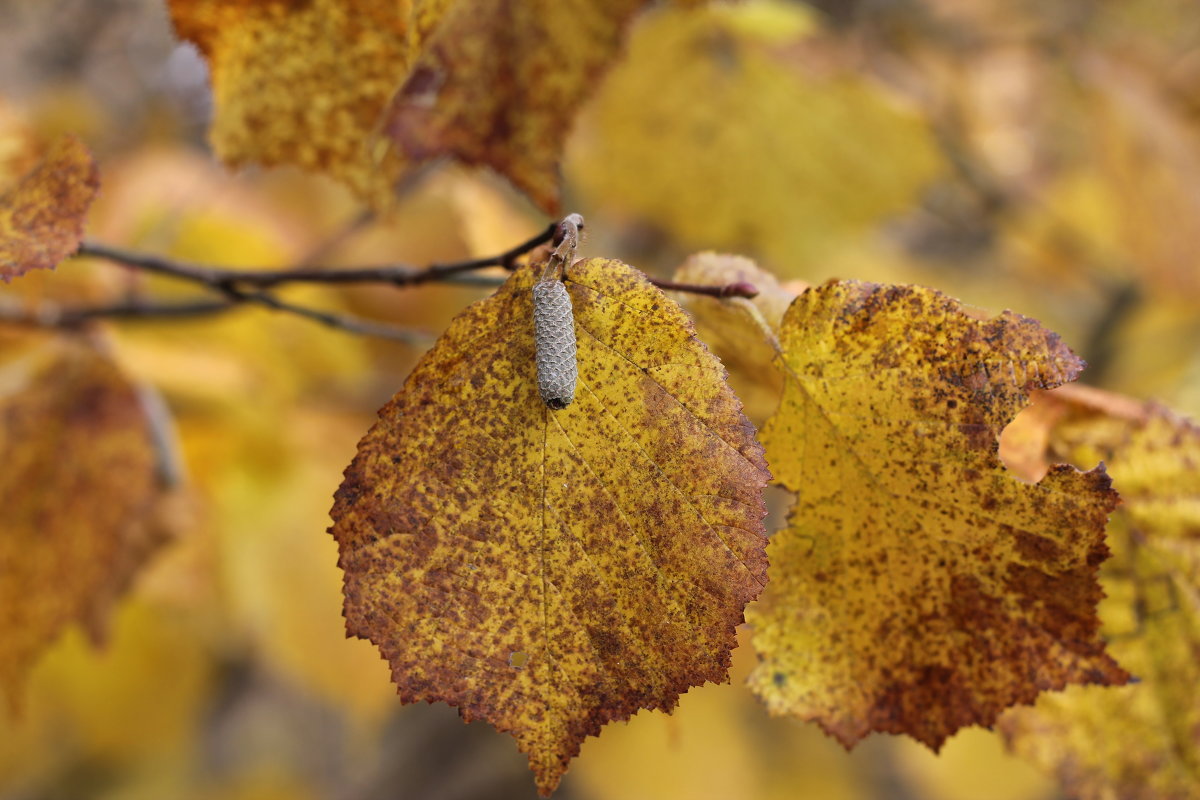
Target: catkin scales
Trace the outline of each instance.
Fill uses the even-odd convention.
[[[533,310],[538,386],[542,401],[552,409],[563,409],[573,401],[577,379],[576,346],[572,302],[562,280],[552,279],[540,281],[533,286]]]

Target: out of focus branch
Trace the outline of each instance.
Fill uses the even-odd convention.
[[[139,299],[104,305],[71,307],[43,306],[32,310],[14,306],[0,307],[0,320],[41,326],[76,327],[100,318],[147,319],[187,318],[225,312],[246,305],[256,305],[315,321],[326,326],[354,333],[409,342],[429,339],[427,334],[293,303],[281,299],[266,289],[291,284],[344,284],[381,283],[403,288],[432,282],[490,286],[500,283],[495,277],[469,274],[483,268],[499,266],[511,271],[516,268],[517,259],[552,240],[561,223],[557,221],[535,236],[497,255],[461,261],[434,264],[421,268],[398,264],[348,268],[309,266],[285,269],[233,269],[132,251],[96,242],[84,242],[77,255],[102,259],[130,268],[191,282],[215,293],[219,297],[170,303]],[[713,286],[686,284],[651,278],[651,282],[663,289],[722,298],[756,296],[756,287],[744,282]]]
[[[76,328],[98,319],[164,320],[208,316],[242,308],[251,303],[316,321],[328,327],[354,333],[410,343],[429,341],[433,337],[425,332],[398,327],[290,303],[262,292],[223,300],[214,299],[174,302],[159,302],[136,300],[94,306],[62,307],[46,304],[33,309],[7,304],[0,305],[0,321],[17,324],[41,327]]]
[[[488,267],[498,266],[513,269],[516,259],[551,239],[557,225],[552,225],[536,236],[502,253],[482,258],[437,264],[421,268],[398,264],[353,268],[306,267],[280,270],[260,269],[232,269],[183,261],[121,249],[95,242],[83,242],[77,255],[105,259],[128,267],[169,276],[199,284],[221,291],[239,287],[267,288],[292,283],[346,284],[355,283],[384,283],[396,286],[410,286],[431,282],[456,282],[459,275]]]

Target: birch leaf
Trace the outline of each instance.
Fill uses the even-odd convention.
[[[760,446],[725,380],[724,369],[696,338],[684,312],[634,270],[616,261],[593,259],[574,263],[565,279],[574,308],[579,377],[574,403],[552,412],[537,393],[531,299],[535,267],[523,267],[493,296],[465,310],[424,358],[360,444],[331,512],[343,570],[347,631],[379,645],[404,702],[443,701],[514,736],[528,757],[542,794],[552,791],[585,737],[642,709],[670,709],[690,686],[727,680],[736,627],[766,581],[763,489],[767,476]]]
[[[1112,651],[1140,682],[1104,692],[1095,687],[1077,687],[1041,698],[1034,707],[1009,710],[1001,719],[1000,727],[1013,750],[1059,776],[1068,794],[1088,800],[1117,797],[1133,800],[1174,800],[1194,797],[1200,781],[1200,427],[1160,407],[1100,391],[1039,392],[1034,405],[1019,417],[1004,438],[1041,443],[1039,473],[1049,460],[1085,464],[1104,460],[1124,501],[1107,529],[1114,555],[1100,570],[1107,598],[1100,608],[1102,631]]]
[[[1084,472],[1060,465],[1034,486],[1007,472],[996,454],[999,432],[1024,404],[1029,391],[1074,379],[1083,363],[1038,322],[1009,312],[988,320],[974,319],[956,302],[930,289],[832,281],[798,297],[783,319],[780,334],[785,382],[783,401],[764,431],[767,453],[780,482],[798,495],[787,525],[771,542],[772,582],[751,616],[760,662],[749,682],[772,713],[814,720],[849,748],[872,731],[908,734],[936,750],[957,729],[972,724],[990,726],[1005,707],[1033,701],[1039,692],[1078,683],[1121,684],[1128,679],[1099,639],[1097,567],[1107,555],[1103,528],[1117,500],[1102,469]]]
[[[64,137],[48,148],[44,156],[26,173],[16,176],[0,173],[0,277],[6,282],[32,269],[50,269],[76,251],[83,236],[84,218],[98,189],[97,169],[88,150],[77,138]]]
[[[37,658],[71,623],[83,624],[96,639],[102,634],[105,614],[167,532],[157,517],[161,495],[156,454],[143,404],[133,386],[107,357],[76,337],[20,333],[0,330],[0,481],[0,507],[4,508],[4,529],[0,544],[0,692],[17,706],[24,678]]]
[[[417,160],[449,154],[467,163],[488,165],[507,177],[543,209],[555,214],[559,207],[559,167],[563,146],[580,103],[591,95],[601,74],[618,54],[627,26],[647,0],[460,0],[439,30],[394,102],[387,130],[403,152]]]

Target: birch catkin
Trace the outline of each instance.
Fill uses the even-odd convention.
[[[561,279],[540,280],[533,288],[533,308],[538,386],[542,401],[552,409],[563,409],[573,401],[577,379],[576,342],[571,298]]]
[[[563,283],[567,268],[573,263],[575,252],[584,223],[582,216],[572,213],[559,222],[553,241],[554,247],[541,277],[532,289],[536,363],[539,393],[546,406],[555,410],[563,409],[573,402],[577,379],[576,342],[571,298]]]

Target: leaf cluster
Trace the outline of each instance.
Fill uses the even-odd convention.
[[[208,317],[253,305],[353,333],[411,343],[423,334],[344,312],[330,286],[471,283],[497,288],[455,316],[360,438],[330,510],[347,636],[370,641],[386,661],[401,702],[443,702],[514,737],[543,795],[552,794],[586,738],[645,709],[671,711],[690,687],[729,681],[740,626],[756,660],[745,682],[769,714],[814,722],[849,750],[872,732],[905,734],[935,751],[965,726],[998,727],[1011,750],[1054,773],[1078,797],[1193,797],[1200,783],[1196,682],[1200,581],[1200,439],[1193,423],[1159,405],[1071,386],[1085,365],[1055,332],[1017,312],[987,316],[937,290],[886,281],[789,282],[745,257],[696,252],[664,281],[613,258],[575,258],[576,214],[493,257],[344,268],[285,256],[286,268],[211,263],[83,241],[84,222],[99,187],[98,169],[80,139],[21,136],[0,169],[0,276],[19,283],[0,310],[0,506],[0,690],[16,708],[38,659],[75,623],[102,642],[113,605],[159,549],[198,524],[169,419],[156,392],[122,365],[122,334],[100,319]],[[226,165],[294,165],[338,179],[376,214],[392,213],[434,159],[491,167],[547,215],[561,213],[563,150],[577,125],[578,187],[657,221],[681,240],[751,247],[771,261],[820,253],[829,244],[781,217],[794,213],[844,239],[905,203],[940,167],[930,131],[852,74],[834,78],[794,68],[816,23],[776,3],[651,8],[645,0],[433,0],[275,3],[169,0],[175,33],[197,47],[209,69],[214,111],[208,139]],[[28,281],[74,254],[110,261],[130,276],[191,284],[204,296],[82,290],[43,303]],[[908,151],[901,170],[882,171],[839,150],[837,138],[862,129],[869,149]],[[571,361],[569,389],[538,393],[547,338]],[[989,184],[965,156],[957,163],[997,209],[1011,207],[1022,186]],[[552,338],[535,331],[537,286],[551,282],[558,298]],[[786,491],[791,508],[768,536],[766,486]],[[1008,222],[1047,260],[1049,236],[1014,212]],[[681,196],[673,170],[695,170],[705,191]],[[1151,258],[1152,285],[1185,285]],[[275,398],[276,408],[315,387],[297,384]],[[1121,72],[1101,59],[1092,78]],[[611,70],[597,103],[579,110]],[[682,154],[655,170],[665,146]],[[831,123],[801,128],[806,112]],[[829,159],[793,159],[797,147]],[[822,189],[800,198],[798,183]]]

